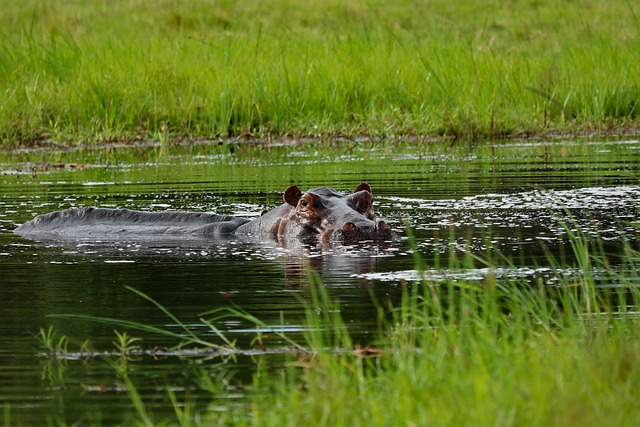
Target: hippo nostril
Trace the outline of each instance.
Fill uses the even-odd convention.
[[[363,235],[364,236],[369,235],[375,232],[375,228],[373,225],[367,224],[358,224],[357,229],[357,231]]]
[[[375,232],[375,228],[373,224],[369,224],[358,222],[360,223],[356,223],[348,221],[342,225],[342,230],[350,233],[352,232],[356,232],[364,234],[371,233]]]
[[[343,230],[348,231],[354,231],[356,228],[355,224],[351,222],[345,222],[343,226],[342,227]]]
[[[390,229],[389,228],[388,224],[384,221],[379,221],[377,227],[379,232],[380,231],[386,231],[384,230]]]

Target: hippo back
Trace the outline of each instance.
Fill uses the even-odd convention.
[[[228,216],[222,216],[211,213],[189,212],[146,212],[123,209],[107,209],[88,207],[82,208],[72,208],[41,215],[23,224],[16,229],[15,233],[23,237],[34,238],[61,238],[132,237],[143,238],[153,236],[170,236],[187,238],[200,237],[215,237],[233,234],[237,228],[249,220]]]

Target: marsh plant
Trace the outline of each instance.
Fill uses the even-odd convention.
[[[137,351],[141,349],[140,345],[134,343],[142,341],[142,339],[130,336],[126,331],[121,333],[116,330],[113,330],[117,338],[112,342],[116,348],[118,353],[124,357],[126,357]]]
[[[64,335],[58,338],[58,333],[51,324],[47,329],[41,328],[40,329],[37,335],[40,349],[52,359],[65,358],[68,353],[69,338]]]
[[[285,366],[279,369],[257,369],[243,402],[229,406],[223,391],[242,383],[220,370],[200,369],[200,386],[211,391],[210,408],[227,408],[213,412],[179,396],[168,387],[176,418],[162,422],[184,425],[363,425],[521,425],[560,426],[583,425],[587,419],[590,425],[636,425],[640,420],[638,406],[640,373],[639,284],[640,255],[630,242],[621,253],[612,254],[604,251],[602,241],[569,227],[569,248],[575,274],[569,277],[558,271],[562,280],[549,284],[539,280],[503,280],[489,273],[483,280],[433,279],[418,255],[414,262],[423,279],[404,285],[400,304],[378,300],[378,336],[365,343],[353,338],[341,315],[340,302],[330,298],[320,279],[310,272],[309,297],[305,302],[307,327],[302,340],[291,341]],[[138,421],[145,426],[152,422],[154,416],[125,370],[118,373],[135,407]],[[491,268],[512,261],[501,256],[491,260],[467,254],[461,260],[454,254],[446,261],[463,267],[478,263]],[[265,329],[269,326],[239,309],[214,312],[210,324],[233,315]],[[132,348],[134,340],[122,332],[117,344],[121,351]],[[46,347],[59,354],[52,330],[48,329]],[[139,331],[166,333],[143,325],[128,324]],[[188,335],[187,340],[202,346],[203,339]],[[269,344],[259,332],[257,340],[261,347]],[[132,289],[138,295],[151,301],[150,297]],[[157,307],[171,317],[166,307]],[[121,327],[124,321],[110,320]],[[184,341],[175,348],[185,349]]]

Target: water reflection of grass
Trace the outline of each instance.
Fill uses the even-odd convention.
[[[218,377],[202,370],[201,386],[211,391],[211,412],[198,410],[188,398],[184,403],[172,390],[169,396],[176,413],[175,421],[182,425],[391,425],[584,425],[635,425],[639,422],[640,336],[638,325],[640,254],[627,245],[621,258],[626,268],[613,271],[605,268],[610,263],[599,240],[574,233],[569,237],[581,277],[552,286],[542,283],[501,282],[490,276],[481,283],[450,282],[436,286],[427,279],[406,287],[401,303],[394,307],[380,300],[378,340],[363,347],[353,340],[343,322],[338,301],[330,300],[323,286],[312,277],[311,296],[307,309],[308,331],[299,351],[291,351],[289,367],[279,371],[258,370],[243,402],[230,405],[225,392],[234,381],[225,374]],[[153,414],[127,374],[126,357],[114,366],[135,404],[141,424],[152,424]],[[448,262],[461,266],[482,261],[470,255],[463,259],[449,258]],[[237,311],[232,314],[260,323],[251,316]],[[591,271],[600,266],[597,287]],[[416,258],[416,270],[422,270],[421,260]]]
[[[48,138],[71,141],[152,138],[164,142],[181,138],[253,135],[327,136],[363,134],[377,136],[408,133],[472,138],[552,131],[596,130],[615,133],[637,128],[640,66],[638,9],[632,2],[543,2],[449,2],[441,0],[419,3],[404,0],[390,1],[261,2],[250,0],[231,2],[105,2],[94,0],[75,2],[29,0],[4,4],[0,20],[0,93],[0,140],[18,144]]]

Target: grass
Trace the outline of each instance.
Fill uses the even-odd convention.
[[[121,352],[120,363],[113,365],[131,398],[139,425],[250,425],[387,426],[391,425],[482,426],[509,426],[638,425],[640,414],[637,404],[640,393],[640,348],[638,272],[640,268],[640,254],[627,244],[619,260],[624,268],[611,268],[613,258],[604,252],[600,241],[568,229],[577,276],[552,286],[511,279],[505,282],[489,277],[481,282],[446,281],[434,284],[425,272],[422,282],[407,287],[398,306],[380,300],[378,341],[361,347],[350,336],[341,318],[339,302],[330,299],[321,283],[311,275],[311,297],[307,309],[308,330],[297,352],[291,352],[289,366],[280,370],[258,369],[244,402],[230,405],[223,395],[231,381],[227,373],[218,377],[202,370],[201,386],[211,391],[211,411],[202,410],[169,390],[169,399],[175,410],[175,418],[157,420],[127,373],[126,352]],[[480,263],[491,265],[509,263],[509,259],[483,260],[469,254],[460,259],[449,257],[450,269]],[[43,348],[55,348],[55,335],[51,330],[43,335]],[[259,320],[238,310],[229,313],[260,324]],[[616,286],[598,286],[592,273],[597,265],[599,280]],[[416,257],[416,269],[422,272],[422,261]],[[189,342],[200,342],[197,337],[187,336]],[[224,314],[214,311],[215,318],[222,319]],[[177,322],[165,308],[157,307]],[[144,324],[135,329],[150,331]]]
[[[199,0],[184,3],[167,0],[142,1],[54,0],[0,1],[0,93],[0,144],[10,146],[49,142],[77,144],[148,139],[167,141],[237,137],[259,138],[361,136],[379,138],[404,136],[477,139],[481,138],[566,133],[610,135],[637,133],[640,65],[640,11],[633,2],[585,0],[574,2],[531,1],[449,2],[441,0],[418,3],[405,0],[386,2],[375,0],[304,2],[277,0],[268,2]]]
[[[596,287],[593,278],[585,270],[578,283],[563,282],[558,288],[488,281],[482,284],[450,282],[436,287],[425,278],[421,286],[407,292],[401,306],[396,308],[375,352],[357,352],[337,355],[333,352],[321,352],[282,380],[268,378],[259,385],[263,387],[251,401],[249,414],[229,413],[230,424],[267,425],[364,425],[508,426],[521,425],[560,426],[583,425],[637,425],[640,415],[635,403],[640,394],[637,382],[640,377],[640,352],[637,310],[640,294],[637,288],[637,278],[624,278],[609,270],[610,278],[619,287],[606,289]],[[573,250],[580,260],[576,266],[603,265],[604,259],[596,241],[573,235]],[[639,260],[638,253],[628,249],[627,255],[633,271]],[[336,325],[334,321],[318,323],[312,313],[313,324]],[[321,304],[331,306],[332,302],[322,297]],[[321,345],[315,335],[309,341]]]

